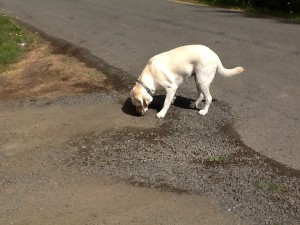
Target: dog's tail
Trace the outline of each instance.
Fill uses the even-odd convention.
[[[242,73],[245,69],[242,67],[236,67],[232,69],[228,69],[224,68],[218,56],[217,59],[217,72],[221,75],[225,77],[228,77],[236,75]]]

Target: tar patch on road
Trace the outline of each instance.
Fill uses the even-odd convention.
[[[282,224],[295,224],[299,219],[299,192],[300,188],[298,172],[284,166],[255,152],[244,145],[232,127],[234,117],[230,114],[230,108],[224,103],[215,101],[208,115],[204,117],[200,116],[196,110],[188,109],[179,105],[171,107],[168,115],[161,124],[151,128],[136,128],[128,126],[118,129],[113,129],[98,133],[87,133],[73,140],[69,148],[73,153],[73,157],[66,160],[66,167],[76,169],[90,173],[102,174],[112,176],[117,179],[137,185],[179,192],[211,194],[223,199],[224,206],[246,219],[257,224],[277,223]],[[153,123],[157,121],[154,117],[157,107],[153,106],[152,112],[144,117],[152,117]]]

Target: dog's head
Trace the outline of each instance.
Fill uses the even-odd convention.
[[[140,116],[144,116],[148,109],[149,104],[151,103],[153,99],[151,95],[149,95],[145,89],[145,88],[140,85],[136,84],[133,88],[130,93],[131,97],[131,101],[134,106],[136,107],[136,111]]]

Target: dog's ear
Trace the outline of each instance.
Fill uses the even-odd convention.
[[[143,101],[143,106],[144,108],[148,108],[149,104],[152,102],[153,98],[149,96],[149,98],[144,98]]]
[[[144,106],[144,100],[142,96],[143,95],[139,95],[138,94],[137,99],[140,103],[143,108]]]
[[[145,99],[144,98],[142,102],[143,104],[142,103],[143,108],[147,108],[148,106],[147,100]]]

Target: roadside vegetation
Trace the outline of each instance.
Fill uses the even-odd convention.
[[[244,10],[248,12],[256,13],[264,15],[268,15],[273,16],[284,18],[288,18],[295,22],[300,22],[300,0],[183,0],[181,1],[197,3],[207,5],[227,8]]]
[[[75,58],[70,55],[58,52],[56,46],[43,39],[36,33],[27,29],[12,18],[0,12],[0,103],[4,101],[24,100],[25,99],[34,102],[41,98],[48,102],[57,97],[79,95],[83,93],[92,93],[107,90],[113,89],[112,83],[106,82],[106,76],[96,69],[89,67],[84,63]]]
[[[6,15],[4,13],[0,13],[0,68],[1,68],[11,63],[15,62],[19,59],[22,54],[22,52],[26,52],[27,46],[31,40],[27,34],[25,32],[19,25]]]

